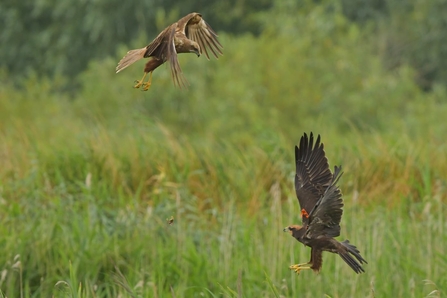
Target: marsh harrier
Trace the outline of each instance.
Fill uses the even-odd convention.
[[[290,225],[283,230],[288,231],[292,236],[305,245],[311,247],[311,257],[308,263],[292,265],[289,268],[299,274],[301,270],[308,269],[312,269],[316,272],[320,272],[322,265],[322,253],[325,251],[338,254],[356,273],[361,273],[365,271],[360,264],[367,263],[360,254],[359,250],[347,240],[340,242],[333,238],[340,235],[340,223],[343,212],[342,206],[344,206],[341,192],[337,185],[338,181],[342,174],[341,167],[334,166],[334,174],[331,173],[324,150],[324,145],[320,141],[319,134],[314,144],[314,138],[311,132],[309,139],[306,133],[301,138],[299,147],[295,147],[296,174],[295,177],[295,188],[301,210],[302,226],[298,225]]]
[[[147,91],[151,87],[152,74],[155,69],[167,61],[170,63],[172,77],[175,85],[181,88],[187,86],[188,82],[184,77],[177,58],[177,54],[182,53],[194,53],[199,57],[203,52],[209,60],[209,51],[217,58],[219,54],[222,54],[222,46],[218,40],[217,35],[209,25],[205,21],[200,13],[191,13],[164,29],[150,44],[143,48],[128,51],[126,55],[121,59],[116,68],[116,74],[135,62],[143,58],[151,58],[145,65],[143,78],[136,82],[135,89],[143,86],[143,90]],[[150,74],[148,81],[143,82],[148,73]]]

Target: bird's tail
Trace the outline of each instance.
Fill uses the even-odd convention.
[[[356,246],[350,244],[348,239],[344,241],[339,243],[341,244],[347,249],[345,250],[338,251],[340,256],[356,273],[360,273],[365,272],[361,265],[363,263],[367,264],[367,261],[361,256],[359,251],[356,247]],[[358,262],[351,256],[352,254],[358,261]]]
[[[130,65],[143,58],[146,52],[146,47],[142,48],[128,51],[126,55],[120,60],[116,68],[116,73],[120,72],[121,71]]]

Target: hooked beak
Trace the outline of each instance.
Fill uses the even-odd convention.
[[[200,57],[200,52],[198,50],[194,50],[194,53],[198,56],[196,57]]]
[[[286,232],[290,230],[288,229],[290,228],[286,227],[283,229],[283,232]]]

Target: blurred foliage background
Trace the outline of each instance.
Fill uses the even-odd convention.
[[[440,296],[447,288],[446,216],[447,132],[444,120],[447,110],[447,77],[444,53],[447,48],[447,1],[348,0],[326,1],[259,0],[199,1],[14,1],[0,1],[0,208],[0,297],[138,297],[323,297],[385,297],[391,294],[400,297]],[[331,166],[341,163],[346,171],[340,183],[346,202],[342,236],[356,244],[369,263],[365,274],[355,277],[337,256],[327,254],[321,275],[305,272],[298,277],[288,271],[290,263],[307,261],[309,250],[281,232],[283,226],[298,222],[299,209],[293,190],[293,147],[305,131],[321,134]],[[225,51],[217,61],[180,54],[180,63],[190,86],[187,91],[174,88],[168,65],[156,69],[149,92],[132,89],[133,81],[142,77],[143,61],[115,75],[116,62],[130,49],[148,44],[163,28],[192,11],[200,12],[217,33]],[[175,222],[171,228],[164,221],[174,214]]]
[[[299,1],[238,0],[218,1],[128,1],[124,3],[116,0],[75,1],[27,0],[17,3],[11,0],[5,0],[0,3],[0,23],[3,29],[0,35],[0,40],[4,46],[0,52],[0,62],[8,71],[10,75],[20,76],[34,72],[47,76],[64,75],[75,77],[86,68],[89,61],[116,55],[119,45],[128,44],[139,36],[144,35],[147,42],[166,26],[192,11],[199,10],[219,31],[236,36],[247,34],[258,36],[274,23],[282,21],[285,14],[289,18],[297,18],[310,7],[324,6],[327,14],[333,14],[336,10],[338,15],[367,32],[370,39],[366,38],[386,69],[392,70],[404,65],[410,65],[415,71],[414,75],[418,85],[426,90],[431,89],[434,83],[445,83],[447,79],[447,68],[445,63],[447,22],[445,18],[447,4],[445,0],[422,1],[417,0],[401,1],[395,0],[385,1],[381,0]],[[284,32],[284,28],[277,28],[280,32]]]

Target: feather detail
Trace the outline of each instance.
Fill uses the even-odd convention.
[[[146,52],[146,47],[144,48],[131,50],[127,52],[127,53],[119,62],[116,68],[116,73],[118,73],[132,64],[139,60],[143,58]]]

